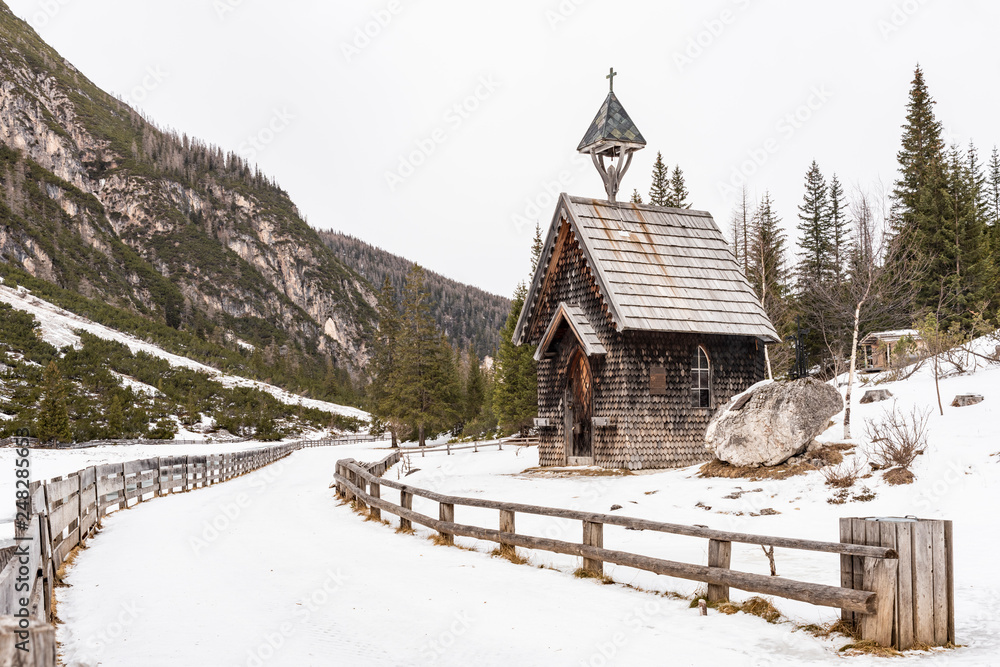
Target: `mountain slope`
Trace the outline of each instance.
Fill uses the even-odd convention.
[[[494,354],[499,344],[499,333],[510,311],[510,300],[458,282],[428,271],[426,283],[431,292],[433,314],[439,328],[447,334],[453,345],[464,351],[470,344],[480,357]],[[380,287],[387,275],[398,296],[402,293],[406,275],[414,263],[406,259],[383,250],[351,236],[331,231],[320,231],[319,236],[334,253],[338,260],[368,280],[376,288]]]
[[[326,373],[330,364],[355,375],[366,359],[365,340],[373,327],[375,297],[369,283],[339,262],[302,218],[286,194],[240,158],[192,139],[160,130],[123,103],[97,88],[0,2],[0,252],[1,260],[56,285],[209,338],[228,341],[238,337],[270,352],[282,363]]]

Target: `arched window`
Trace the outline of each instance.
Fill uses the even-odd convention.
[[[692,405],[696,408],[711,408],[711,370],[709,358],[704,348],[699,346],[696,350],[692,362]]]

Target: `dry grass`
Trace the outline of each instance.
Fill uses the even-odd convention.
[[[833,635],[841,635],[856,641],[860,640],[856,629],[850,624],[840,619],[835,622],[823,625],[812,624],[796,626],[801,630],[820,638],[827,638]]]
[[[616,477],[631,476],[634,474],[631,470],[623,469],[574,468],[560,467],[533,467],[523,470],[521,475],[563,478],[586,477]]]
[[[721,614],[732,615],[740,612],[760,617],[772,624],[778,622],[782,617],[781,613],[767,599],[757,596],[752,597],[741,603],[737,603],[729,601],[719,602],[708,602],[704,594],[699,594],[694,597],[690,604],[690,608],[697,608],[701,600],[705,600],[708,607],[716,609]]]
[[[400,526],[395,529],[396,534],[400,534],[415,535],[416,531],[412,528],[405,528]]]
[[[739,609],[744,613],[754,615],[764,619],[769,623],[776,623],[781,617],[781,613],[775,608],[771,602],[764,598],[758,596],[754,596],[741,604]]]
[[[518,565],[524,565],[529,563],[528,559],[520,555],[516,550],[505,551],[498,546],[490,552],[490,556],[502,559]]]
[[[905,468],[897,467],[887,471],[883,475],[883,479],[889,484],[894,486],[912,484],[915,480],[915,475],[909,470]]]
[[[583,568],[578,568],[574,573],[574,577],[582,579],[593,579],[599,581],[603,584],[608,585],[615,583],[611,577],[605,574],[597,574]]]
[[[732,465],[716,459],[703,465],[699,471],[699,476],[703,478],[733,478],[746,479],[751,481],[770,480],[782,480],[791,477],[805,474],[820,468],[810,463],[791,463],[787,462],[777,466],[745,467]],[[852,450],[854,446],[846,443],[831,443],[807,454],[806,458],[813,460],[821,460],[827,466],[841,464],[844,460],[843,453]]]
[[[822,469],[822,473],[825,479],[827,485],[835,488],[846,489],[852,487],[860,477],[865,468],[863,459],[857,455],[852,457],[849,461],[827,467]]]
[[[428,539],[438,546],[455,546],[448,538],[442,535],[438,534],[434,534],[428,537]]]
[[[706,478],[715,478],[746,479],[751,481],[770,480],[781,480],[813,471],[818,469],[810,464],[782,464],[778,466],[766,467],[751,467],[735,466],[716,459],[703,465],[699,471],[699,477]]]
[[[900,657],[904,655],[894,648],[882,646],[871,640],[865,640],[863,641],[857,641],[846,645],[839,649],[840,652],[852,655],[868,655],[878,657]]]

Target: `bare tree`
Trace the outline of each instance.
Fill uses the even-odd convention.
[[[910,275],[923,269],[901,249],[905,248],[905,239],[900,235],[891,233],[888,223],[890,211],[889,199],[884,187],[880,185],[873,192],[856,186],[851,206],[855,232],[848,280],[838,286],[834,283],[816,289],[813,304],[822,337],[832,360],[836,377],[841,373],[846,350],[849,344],[848,380],[845,398],[844,439],[851,439],[852,391],[857,370],[857,352],[861,332],[879,326],[897,326],[910,323],[914,293]]]

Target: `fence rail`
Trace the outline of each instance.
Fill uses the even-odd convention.
[[[858,614],[861,636],[886,646],[891,645],[893,608],[897,553],[890,547],[839,543],[739,533],[659,522],[637,518],[446,495],[383,478],[375,473],[381,468],[371,469],[352,459],[338,461],[334,478],[338,495],[368,508],[373,517],[380,518],[382,510],[399,517],[401,528],[409,528],[416,523],[438,531],[445,543],[453,543],[455,535],[499,543],[501,552],[512,555],[516,546],[581,557],[584,570],[597,575],[603,575],[603,563],[608,562],[661,574],[709,584],[708,597],[710,601],[728,600],[730,587],[836,608]],[[863,563],[863,580],[861,589],[844,588],[731,570],[731,550],[733,542],[837,554],[861,558]],[[603,548],[604,525],[611,525],[709,539],[708,565],[684,563]],[[515,521],[518,513],[582,521],[582,543],[575,543],[515,533]],[[459,524],[454,521],[454,506],[494,509],[499,512],[498,529]],[[411,509],[414,495],[439,503],[438,518],[429,517]],[[383,487],[399,490],[399,504],[381,498]]]
[[[160,457],[127,462],[93,466],[45,482],[35,481],[29,486],[30,520],[18,529],[15,546],[4,550],[0,557],[0,617],[17,613],[21,609],[20,598],[30,599],[29,610],[31,617],[43,621],[51,621],[51,602],[56,573],[73,550],[94,533],[102,518],[109,513],[153,498],[218,484],[275,462],[299,448],[292,443],[227,454]]]
[[[335,446],[371,442],[376,442],[382,440],[383,438],[369,434],[352,434],[333,438],[327,438],[315,440],[304,440],[300,441],[296,444],[303,448]]]
[[[213,445],[248,442],[253,439],[248,437],[234,437],[222,439],[202,440],[150,439],[137,438],[133,439],[113,439],[95,440],[76,443],[62,443],[46,444],[42,443],[36,438],[11,438],[0,439],[0,447],[14,447],[16,442],[27,442],[30,448],[39,449],[73,450],[104,446],[137,445]]]
[[[448,443],[431,447],[409,446],[401,446],[397,449],[406,454],[414,454],[419,453],[422,457],[428,453],[446,452],[450,455],[454,452],[472,450],[477,453],[481,449],[496,447],[502,452],[504,445],[512,447],[538,446],[538,438],[519,438],[479,441],[469,443]]]

